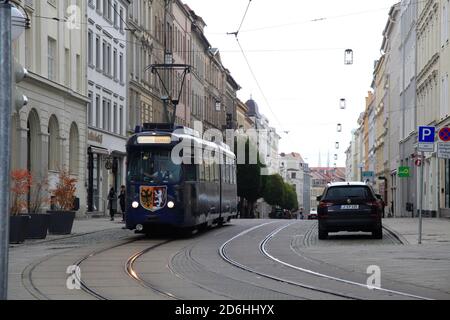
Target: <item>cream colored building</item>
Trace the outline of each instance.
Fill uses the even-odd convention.
[[[440,64],[442,60],[441,53],[440,20],[441,21],[441,0],[420,1],[418,5],[417,40],[417,121],[419,126],[429,125],[435,126],[446,118],[448,106],[440,105],[440,89],[441,85]],[[423,208],[426,215],[436,216],[438,209],[438,200],[439,196],[438,189],[438,160],[435,153],[425,153],[423,191]],[[418,190],[420,190],[420,181],[418,181]]]
[[[375,66],[375,93],[374,112],[375,122],[374,129],[375,133],[374,154],[375,163],[374,166],[375,172],[374,187],[377,192],[384,195],[386,190],[386,182],[378,179],[378,177],[386,177],[385,160],[385,139],[387,135],[386,116],[385,111],[386,93],[387,95],[386,86],[385,61],[385,55],[383,55]]]
[[[449,91],[450,55],[449,34],[450,36],[450,23],[449,10],[450,4],[448,0],[441,0],[439,8],[441,18],[440,23],[440,63],[439,76],[438,80],[440,84],[440,121],[438,124],[438,128],[446,127],[450,126],[450,110]],[[450,217],[450,160],[441,159],[439,162],[440,179],[439,180],[440,191],[439,198],[439,213],[441,217]]]
[[[31,26],[13,45],[13,54],[18,61],[29,70],[29,78],[19,84],[30,103],[18,113],[14,114],[12,120],[12,169],[29,169],[35,179],[49,178],[51,188],[55,185],[59,171],[63,168],[68,168],[73,177],[78,180],[76,196],[80,199],[80,216],[86,212],[86,174],[85,170],[86,156],[86,118],[88,102],[86,84],[87,33],[85,13],[87,2],[83,1],[28,0],[20,2],[31,18]],[[58,19],[46,19],[41,17],[54,17]],[[67,19],[69,16],[76,19]],[[64,22],[66,19],[73,22]]]
[[[167,43],[167,49],[172,50],[173,23],[170,15],[165,15],[165,0],[159,0],[151,1],[143,0],[131,0],[126,21],[127,33],[127,45],[128,95],[127,99],[129,107],[128,122],[127,129],[129,133],[133,133],[136,126],[144,123],[155,122],[168,122],[169,114],[165,112],[161,98],[165,93],[163,92],[162,85],[156,74],[152,74],[146,67],[152,64],[160,64],[164,63],[164,44]],[[168,21],[167,33],[164,25],[164,21]],[[171,11],[169,6],[168,12]]]

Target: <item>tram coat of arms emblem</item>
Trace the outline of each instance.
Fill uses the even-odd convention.
[[[154,212],[160,210],[166,206],[167,200],[167,187],[156,187],[140,186],[140,201],[143,208],[149,211]]]

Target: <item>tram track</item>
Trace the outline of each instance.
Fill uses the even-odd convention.
[[[328,290],[320,288],[303,283],[293,281],[273,275],[266,273],[264,273],[244,265],[234,260],[227,254],[226,249],[232,242],[241,237],[253,231],[268,225],[276,223],[274,222],[270,222],[260,225],[256,226],[241,233],[237,235],[230,239],[221,246],[219,250],[219,254],[223,260],[240,269],[275,281],[291,285],[305,289],[325,294],[332,296],[337,297],[353,300],[360,300],[360,298],[338,292]],[[260,243],[260,252],[265,256],[264,252],[261,249],[261,245],[264,241]],[[272,233],[265,238],[266,239],[271,236]],[[293,224],[289,224],[289,226]]]
[[[126,241],[125,243],[117,244],[113,246],[105,248],[92,252],[89,254],[81,258],[80,260],[76,261],[74,265],[75,265],[80,268],[81,268],[82,264],[88,260],[96,256],[111,250],[133,243],[137,241],[137,239],[133,239],[133,240]],[[81,279],[75,274],[76,279],[81,286],[81,288],[83,291],[99,300],[109,300],[108,298],[94,290],[90,287]]]
[[[223,231],[213,235],[217,242],[213,247],[209,246],[210,253],[218,252],[217,261],[226,266],[228,264],[257,276],[258,280],[244,277],[244,274],[237,272],[226,274],[216,270],[217,264],[209,264],[205,258],[205,254],[197,255],[206,249],[200,245],[205,244],[203,237],[191,239],[189,243],[180,242],[180,246],[167,256],[167,264],[159,266],[162,271],[164,267],[179,279],[190,283],[192,288],[196,287],[205,293],[220,299],[236,299],[236,292],[242,292],[244,298],[254,295],[261,297],[276,297],[276,299],[311,299],[310,291],[314,291],[316,296],[320,299],[330,299],[340,298],[354,300],[370,299],[372,294],[349,290],[353,287],[368,289],[368,285],[348,280],[348,276],[340,274],[340,278],[331,276],[326,271],[318,272],[314,265],[303,268],[283,260],[271,253],[270,245],[283,231],[292,226],[297,222],[280,225],[280,221],[272,221],[241,230],[234,231],[240,233],[227,240],[231,235],[225,234],[218,238]],[[152,255],[146,259],[139,260],[152,252],[157,258],[160,249],[177,239],[159,239],[149,243],[137,244],[144,239],[139,237],[131,239],[123,240],[119,243],[90,252],[86,253],[73,264],[91,273],[99,271],[89,271],[90,267],[99,268],[105,260],[117,259],[117,254],[121,254],[120,259],[126,279],[131,279],[142,288],[139,294],[145,297],[145,292],[151,291],[154,297],[158,296],[172,300],[184,300],[175,292],[169,292],[162,281],[153,283],[145,278],[145,263]],[[51,259],[57,259],[58,254],[46,257],[27,266],[22,273],[22,282],[27,284],[26,288],[35,298],[43,300],[51,300],[45,288],[39,288],[33,280],[33,272],[42,264]],[[83,292],[98,300],[109,300],[115,298],[107,295],[109,291],[101,292],[98,288],[105,287],[101,284],[105,277],[97,279],[94,274],[94,278],[76,278]],[[249,237],[256,242],[253,246],[260,250],[253,253],[255,266],[246,264],[232,255],[238,253],[231,250],[240,243],[249,243],[245,236]],[[271,267],[276,270],[278,264],[306,275],[299,282],[294,272],[278,274],[265,270],[261,270],[258,266],[261,262],[261,258],[267,259],[273,263]],[[379,298],[384,293],[390,296],[424,300],[432,300],[428,298],[408,293],[381,288],[374,288]],[[309,238],[316,236],[313,227],[306,230],[304,239],[296,238],[297,242],[306,245],[311,243]],[[262,279],[272,280],[280,283],[290,285],[285,287],[281,285],[277,287]],[[399,240],[387,230],[389,240],[395,242]],[[311,278],[320,278],[319,284],[315,282],[311,285]],[[260,231],[257,239],[251,232]],[[285,247],[295,251],[291,243]],[[260,229],[271,226],[270,230],[264,231]],[[295,290],[295,287],[303,289],[307,291]],[[226,289],[219,284],[227,284]],[[115,250],[125,246],[124,250]],[[222,241],[226,241],[218,248]],[[131,289],[136,285],[130,285]],[[139,274],[139,270],[144,273]]]
[[[237,261],[231,258],[227,252],[227,247],[236,240],[254,231],[273,223],[268,223],[262,225],[256,226],[239,234],[225,242],[219,249],[219,253],[224,260],[238,268],[251,273],[270,279],[310,290],[342,298],[354,300],[360,300],[367,299],[367,297],[361,297],[329,289],[324,287],[312,286],[303,282],[294,281],[281,277],[256,270]],[[269,233],[259,244],[259,250],[262,255],[269,260],[278,264],[312,276],[339,283],[348,286],[352,286],[362,288],[369,289],[368,285],[320,273],[313,270],[299,267],[288,263],[277,258],[270,254],[267,248],[271,240],[284,230],[298,222],[294,222],[280,227]],[[391,296],[397,296],[411,299],[424,300],[432,300],[432,299],[414,294],[382,288],[369,288],[379,292],[388,294]],[[391,231],[386,229],[388,237],[395,243],[402,242]],[[314,236],[314,228],[310,228],[307,233],[307,238]],[[310,244],[310,239],[304,239],[302,242],[305,244]]]
[[[364,284],[328,275],[314,271],[314,270],[302,268],[291,264],[281,260],[275,257],[269,253],[267,247],[270,241],[277,235],[284,230],[296,223],[292,223],[287,225],[286,225],[279,228],[270,233],[260,244],[259,248],[265,257],[284,266],[313,276],[335,281],[340,283],[357,287],[369,289],[367,285],[368,284]],[[382,288],[373,287],[372,290],[394,295],[401,296],[414,299],[423,300],[432,300],[432,299],[408,293]],[[389,230],[385,229],[388,233],[390,237],[396,241],[401,241]],[[355,297],[353,298],[360,300],[364,298]],[[341,296],[341,293],[336,295]],[[290,247],[292,251],[292,246],[290,246]],[[327,290],[327,292],[333,293]]]
[[[128,276],[132,278],[136,281],[142,286],[151,290],[158,294],[171,299],[178,300],[182,300],[182,299],[173,294],[159,288],[153,285],[139,276],[134,267],[137,260],[149,252],[170,243],[174,240],[168,240],[152,246],[135,254],[128,259],[125,265],[125,269]]]
[[[162,240],[162,241],[152,245],[145,249],[133,254],[127,258],[123,269],[125,274],[141,286],[161,296],[171,299],[179,300],[180,299],[172,294],[154,286],[141,278],[134,268],[136,261],[144,255],[160,247],[172,242],[174,240]],[[38,266],[58,257],[59,254],[53,254],[28,265],[22,272],[22,282],[29,293],[38,300],[51,300],[51,298],[42,291],[35,283],[33,279],[33,274]],[[91,252],[78,259],[73,265],[82,268],[84,264],[95,257],[108,252],[137,242],[142,240],[142,236],[138,238],[129,240],[114,245],[102,248]],[[110,300],[110,297],[93,288],[95,286],[88,283],[84,280],[77,273],[73,273],[75,281],[80,284],[80,289],[90,296],[98,300]]]

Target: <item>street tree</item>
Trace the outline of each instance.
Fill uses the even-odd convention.
[[[250,139],[246,139],[245,148],[245,163],[242,164],[238,162],[237,167],[237,183],[238,195],[240,198],[239,206],[241,214],[241,217],[248,218],[255,218],[254,210],[256,201],[261,198],[263,183],[262,184],[261,169],[264,167],[260,160],[259,153],[256,146],[250,142]],[[253,164],[250,162],[251,156],[257,153],[257,163]],[[235,146],[235,150],[237,150],[237,140],[236,138]]]
[[[285,190],[283,178],[278,174],[275,175],[265,176],[263,180],[264,180],[264,184],[263,191],[262,195],[266,203],[272,206],[282,206],[283,202],[284,194]]]
[[[293,211],[297,211],[299,207],[298,199],[296,190],[295,189],[292,185],[285,183],[284,186],[284,191],[283,202],[282,207],[287,210]]]

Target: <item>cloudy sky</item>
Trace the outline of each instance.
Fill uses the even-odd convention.
[[[239,42],[255,76],[255,80],[234,36],[226,34],[238,30],[249,0],[183,0],[207,23],[206,34],[212,46],[220,49],[223,62],[243,89],[237,95],[245,103],[252,95],[259,105],[260,111],[268,117],[272,125],[282,134],[280,152],[299,152],[313,167],[318,165],[319,153],[322,153],[322,165],[326,165],[328,152],[333,166],[334,153],[338,154],[337,166],[345,166],[345,151],[349,145],[352,131],[357,126],[356,121],[365,107],[365,98],[372,82],[374,61],[379,58],[383,31],[386,24],[390,7],[398,1],[390,0],[316,0],[312,1],[298,0],[252,0],[239,36]],[[354,65],[344,66],[344,52],[348,47],[354,51]],[[340,110],[339,102],[342,97],[347,100],[347,110]],[[338,122],[342,124],[344,132],[337,134]],[[340,142],[340,150],[335,149],[335,142]]]

